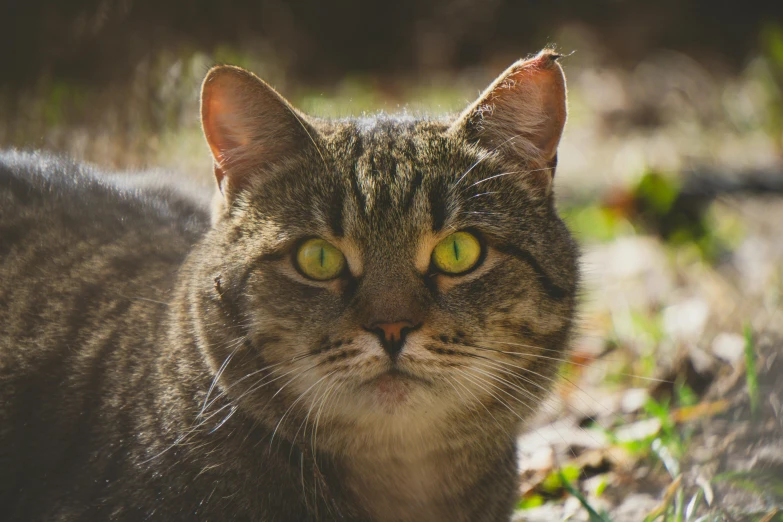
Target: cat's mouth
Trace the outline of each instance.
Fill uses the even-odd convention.
[[[417,382],[423,384],[429,384],[432,382],[427,379],[418,376],[398,366],[393,366],[381,374],[367,380],[366,383],[372,383],[379,380],[395,380]]]
[[[370,388],[379,401],[387,405],[397,405],[405,403],[413,387],[422,385],[426,386],[432,384],[429,380],[416,375],[396,366],[394,366],[380,374],[365,381],[364,385]]]

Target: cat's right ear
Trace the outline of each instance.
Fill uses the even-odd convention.
[[[302,151],[317,133],[290,104],[271,87],[253,74],[241,68],[232,66],[216,66],[209,71],[202,85],[201,98],[201,121],[204,134],[213,155],[217,182],[224,197],[229,202],[251,181],[265,174],[292,154]]]

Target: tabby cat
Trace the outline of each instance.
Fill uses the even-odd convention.
[[[304,116],[255,75],[230,65],[210,69],[202,87],[202,126],[213,157],[220,198],[212,213],[176,186],[118,183],[85,167],[39,154],[7,152],[0,155],[0,519],[7,521],[508,521],[517,495],[515,436],[549,389],[572,328],[578,275],[576,245],[555,211],[552,190],[557,148],[566,118],[565,81],[555,53],[547,50],[511,66],[460,116],[446,120],[380,115],[332,122]]]

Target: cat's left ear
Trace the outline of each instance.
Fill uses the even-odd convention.
[[[482,94],[457,120],[451,128],[451,132],[464,132],[469,140],[476,141],[485,148],[505,156],[513,162],[520,162],[530,171],[536,171],[535,178],[548,186],[551,182],[557,161],[557,149],[567,117],[565,76],[557,60],[562,56],[551,50],[544,50],[532,59],[516,62],[498,77]]]
[[[203,131],[214,158],[216,179],[225,199],[229,202],[251,181],[267,175],[277,165],[283,163],[293,155],[305,153],[318,134],[293,107],[270,86],[251,73],[238,67],[228,66],[216,66],[209,71],[203,83],[201,97],[201,119]]]

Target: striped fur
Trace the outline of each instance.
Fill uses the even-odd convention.
[[[310,132],[282,134],[293,140],[282,157],[255,167],[247,162],[241,183],[228,182],[233,188],[212,223],[201,200],[177,188],[121,185],[90,169],[47,156],[10,152],[0,155],[0,515],[8,521],[144,520],[363,521],[507,521],[517,492],[515,437],[550,386],[572,330],[578,276],[576,247],[529,163],[488,145],[467,120],[433,120],[381,115],[347,121],[322,121],[291,112],[274,124],[301,125]],[[482,265],[462,278],[432,273],[429,263],[431,248],[451,231],[466,229],[480,234],[486,250]],[[292,252],[304,237],[324,237],[345,253],[351,274],[328,283],[305,280],[292,266]],[[376,337],[362,327],[370,321],[402,315],[420,318],[422,326],[409,335],[397,365],[410,377],[386,390],[376,379],[391,366]]]

